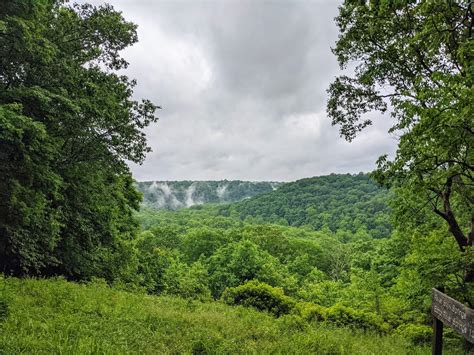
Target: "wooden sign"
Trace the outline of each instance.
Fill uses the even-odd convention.
[[[442,324],[450,327],[465,338],[469,342],[474,343],[474,311],[461,303],[453,299],[437,289],[432,289],[432,303],[431,312],[435,319],[434,327],[435,333],[433,344],[433,354],[440,354],[442,346]],[[436,347],[439,350],[435,350]]]

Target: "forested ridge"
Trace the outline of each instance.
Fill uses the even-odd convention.
[[[254,218],[256,220],[285,224],[293,226],[310,226],[316,230],[327,228],[332,231],[343,230],[354,232],[363,228],[376,238],[389,236],[391,229],[388,202],[388,190],[380,187],[366,174],[351,175],[347,174],[343,175],[333,174],[332,175],[303,179],[295,182],[283,184],[278,190],[219,209],[222,215],[236,214],[242,219]]]
[[[252,197],[256,195],[275,190],[283,183],[279,182],[264,182],[242,181],[235,180],[231,181],[224,180],[220,181],[161,181],[137,182],[137,188],[143,195],[142,205],[156,208],[175,209],[208,203],[229,203],[238,201]]]
[[[278,182],[207,181],[145,182],[137,182],[138,189],[143,195],[142,206],[146,208],[169,209],[174,210],[180,208],[206,204],[220,204],[218,214],[224,216],[237,216],[241,219],[295,226],[309,226],[317,231],[326,228],[334,232],[340,229],[353,232],[363,229],[376,238],[387,237],[391,233],[390,212],[388,205],[389,190],[380,186],[366,174],[360,173],[355,175],[347,174],[337,174],[303,179],[293,182],[284,183]]]
[[[389,131],[397,136],[398,148],[393,156],[381,155],[372,173],[338,174],[307,178],[288,183],[228,181],[135,182],[128,163],[141,164],[150,150],[144,128],[157,121],[157,103],[135,97],[135,81],[123,74],[128,65],[120,52],[138,41],[137,28],[110,5],[73,4],[56,0],[13,0],[0,2],[0,353],[129,353],[223,353],[244,352],[359,354],[395,353],[429,353],[432,333],[431,290],[436,287],[468,307],[474,308],[474,160],[473,94],[474,80],[473,31],[474,18],[472,3],[461,1],[343,1],[335,21],[340,33],[333,51],[342,69],[355,68],[336,77],[328,89],[327,116],[349,142],[372,123],[366,113],[390,111],[393,124]],[[472,346],[453,330],[445,329],[444,351],[450,354],[472,353]]]

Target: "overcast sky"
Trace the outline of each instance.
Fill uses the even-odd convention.
[[[146,130],[152,151],[142,166],[130,166],[136,180],[214,180],[225,179],[289,181],[301,178],[332,173],[354,173],[373,170],[377,157],[386,153],[393,154],[397,142],[386,133],[390,125],[388,115],[374,115],[374,124],[350,144],[339,137],[338,128],[332,127],[325,111],[328,85],[340,71],[330,47],[334,45],[338,32],[334,20],[339,2],[335,0],[303,1],[194,1],[108,0],[125,18],[138,24],[139,42],[122,53],[130,63],[126,75],[137,79],[136,98],[150,98],[154,103],[163,107],[158,113],[160,121]]]

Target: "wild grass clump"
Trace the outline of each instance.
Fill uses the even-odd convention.
[[[7,300],[0,295],[0,325],[7,319],[8,315],[8,304]]]

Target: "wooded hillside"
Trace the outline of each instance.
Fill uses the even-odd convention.
[[[220,209],[220,215],[236,215],[243,219],[251,219],[294,226],[310,226],[317,231],[327,227],[330,231],[344,230],[354,232],[360,229],[366,230],[374,237],[379,238],[389,236],[392,227],[390,223],[388,201],[389,194],[387,190],[378,186],[367,174],[350,175],[332,174],[332,175],[303,179],[295,182],[283,184],[278,190],[255,197]]]

